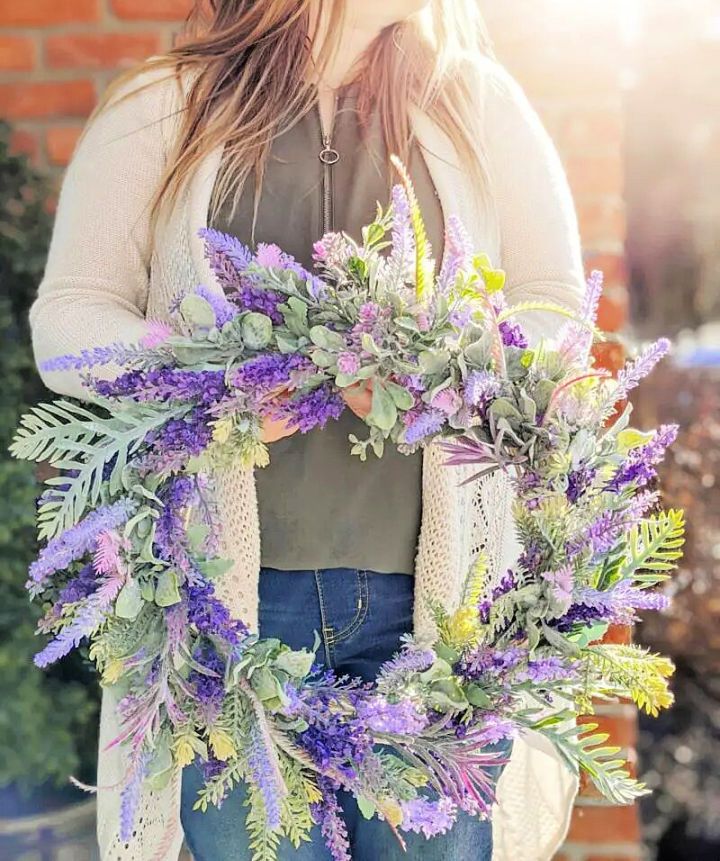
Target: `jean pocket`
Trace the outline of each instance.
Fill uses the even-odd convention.
[[[355,586],[354,607],[355,611],[349,622],[337,631],[333,630],[332,637],[333,643],[343,642],[348,640],[355,635],[360,628],[367,617],[369,605],[368,572],[365,570],[356,570],[355,575]]]

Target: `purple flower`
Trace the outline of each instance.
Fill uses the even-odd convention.
[[[266,414],[276,420],[284,420],[297,427],[300,432],[305,433],[315,428],[322,428],[331,420],[338,420],[344,409],[345,403],[341,395],[334,390],[328,383],[318,387],[305,394],[298,395],[290,398],[272,402],[266,405]]]
[[[266,288],[260,285],[256,286],[248,282],[243,284],[230,298],[243,310],[262,313],[269,317],[274,325],[282,325],[284,318],[278,306],[284,303],[286,297],[280,292]]]
[[[40,363],[39,368],[44,371],[54,371],[77,370],[94,367],[100,365],[115,364],[122,366],[130,364],[135,360],[143,355],[143,351],[140,347],[121,343],[115,343],[110,345],[81,350],[79,353],[59,356]]]
[[[350,843],[346,825],[334,790],[328,778],[320,777],[318,781],[318,786],[322,795],[322,801],[312,805],[313,818],[318,822],[326,845],[334,861],[352,861],[350,850]]]
[[[352,376],[357,373],[360,367],[360,362],[356,354],[348,352],[344,352],[339,354],[337,362],[338,371],[343,374]]]
[[[410,445],[417,443],[439,432],[445,424],[447,418],[445,414],[439,410],[433,409],[428,409],[414,416],[410,424],[405,428],[404,435],[404,441]]]
[[[475,407],[479,406],[497,396],[501,390],[501,382],[494,374],[488,371],[473,371],[469,373],[464,385],[464,398],[467,405]]]
[[[388,265],[395,278],[405,280],[414,261],[415,249],[414,234],[411,219],[410,205],[407,194],[402,185],[394,185],[391,195],[393,219],[391,233],[391,250],[388,260]]]
[[[500,332],[503,344],[505,347],[527,348],[528,341],[519,324],[506,321],[499,324],[498,328]]]
[[[650,374],[658,362],[669,353],[671,345],[669,339],[661,338],[642,352],[638,358],[626,365],[624,369],[619,372],[617,380],[618,387],[615,393],[616,400],[621,400],[645,378]]]
[[[431,666],[435,658],[434,652],[428,649],[422,649],[415,647],[406,647],[400,653],[384,663],[381,667],[380,672],[380,680],[391,680],[393,676],[398,676],[408,673],[423,672]]]
[[[121,793],[120,816],[120,840],[127,843],[132,839],[133,827],[141,795],[142,786],[151,757],[150,752],[143,752],[134,756],[134,760],[128,781],[123,788]]]
[[[181,418],[172,418],[158,429],[151,432],[146,436],[146,442],[152,450],[141,459],[140,466],[144,474],[151,472],[164,472],[177,471],[185,465],[190,457],[199,455],[208,447],[212,440],[211,417],[204,408],[199,406],[191,409]]]
[[[232,645],[236,645],[246,638],[248,630],[244,623],[240,620],[233,618],[225,604],[216,597],[213,584],[207,581],[201,581],[186,585],[185,590],[187,597],[189,622],[195,625],[199,632],[207,636],[214,636]]]
[[[209,228],[203,228],[198,231],[198,235],[205,240],[205,257],[209,262],[210,267],[218,279],[219,283],[225,288],[238,289],[241,284],[241,279],[248,267],[252,259],[251,251],[235,237],[217,230]]]
[[[454,213],[448,217],[445,233],[445,249],[439,277],[439,285],[442,292],[447,292],[454,285],[458,272],[467,266],[472,254],[472,245],[469,235],[462,222]]]
[[[41,668],[46,667],[68,654],[72,649],[78,646],[82,639],[89,637],[104,620],[125,581],[124,575],[115,575],[100,581],[100,586],[77,610],[72,620],[61,629],[60,633],[39,652],[34,657],[34,664]]]
[[[415,705],[411,701],[405,700],[395,703],[388,702],[384,697],[376,695],[358,703],[357,714],[363,724],[374,732],[388,734],[415,736],[419,735],[426,727],[428,723],[427,715],[418,711]]]
[[[402,820],[400,828],[407,832],[421,833],[428,839],[447,832],[451,829],[457,818],[457,808],[451,799],[444,797],[436,801],[421,797],[401,802]]]
[[[290,354],[271,353],[259,355],[247,361],[236,370],[231,384],[236,388],[259,399],[271,391],[289,385],[292,373],[298,371],[312,371],[316,368],[309,359],[296,353]]]
[[[37,559],[29,567],[29,578],[27,586],[33,596],[38,594],[46,579],[55,572],[66,569],[69,565],[95,549],[97,540],[100,533],[113,530],[124,524],[134,513],[136,505],[130,498],[124,497],[109,505],[101,506],[87,515],[79,522],[48,542],[40,552]]]
[[[613,492],[617,492],[631,484],[637,487],[642,487],[657,476],[655,466],[661,462],[665,455],[666,449],[675,441],[678,431],[678,425],[662,425],[654,434],[653,438],[645,445],[632,449],[611,481],[607,484],[607,489]]]
[[[198,285],[195,290],[195,294],[199,296],[209,303],[212,308],[215,318],[215,325],[219,330],[228,322],[237,316],[238,310],[228,299],[223,293],[209,288],[204,285]]]
[[[193,668],[188,676],[188,684],[192,686],[197,701],[200,707],[203,719],[206,724],[212,724],[219,714],[222,704],[225,691],[224,681],[225,669],[225,663],[223,659],[212,646],[207,645],[193,656],[196,663],[205,668],[209,672],[205,673]]]
[[[101,397],[112,398],[131,398],[137,402],[193,402],[207,406],[213,405],[222,399],[228,391],[224,381],[224,372],[207,370],[199,371],[171,368],[163,368],[144,372],[137,370],[125,373],[110,381],[97,379],[92,386]]]
[[[528,682],[539,684],[570,679],[576,675],[580,664],[576,662],[567,662],[563,657],[556,655],[530,660],[514,674],[514,681],[519,683]]]

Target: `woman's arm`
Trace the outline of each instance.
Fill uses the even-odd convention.
[[[166,138],[171,120],[167,114],[174,81],[160,78],[157,73],[144,73],[123,92],[149,82],[150,86],[119,102],[116,97],[86,128],[65,175],[61,190],[45,273],[29,315],[36,363],[55,357],[116,342],[135,343],[144,334],[152,240],[150,225],[150,203],[165,166]],[[87,396],[76,370],[40,372],[45,385],[56,392],[77,397]],[[113,369],[101,369],[104,376]]]
[[[577,312],[586,289],[577,218],[566,175],[553,142],[517,82],[498,64],[492,63],[490,71],[485,75],[485,135],[490,176],[500,232],[501,264],[507,273],[506,294],[511,304],[529,301],[545,300]],[[519,320],[533,340],[556,333],[566,319],[554,313],[528,312]]]

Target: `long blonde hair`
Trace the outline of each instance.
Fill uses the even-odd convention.
[[[259,194],[266,160],[273,138],[293,125],[316,99],[316,82],[337,48],[345,3],[360,0],[196,0],[177,47],[151,58],[117,78],[107,90],[93,115],[101,112],[139,73],[165,71],[169,77],[192,73],[180,119],[178,136],[152,205],[153,219],[163,205],[172,204],[205,155],[218,146],[224,146],[221,170],[213,191],[211,210],[215,214],[231,193],[236,201],[247,178],[254,171],[256,198]],[[447,132],[471,172],[482,182],[485,170],[480,156],[478,118],[466,76],[461,73],[462,64],[479,53],[492,54],[476,0],[435,0],[410,19],[384,28],[365,53],[358,77],[358,105],[362,116],[377,109],[388,151],[407,159],[411,143],[410,106],[418,106]],[[327,12],[327,25],[322,44],[312,51],[309,35],[313,13]]]

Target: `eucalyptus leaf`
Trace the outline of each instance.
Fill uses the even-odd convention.
[[[155,602],[158,606],[165,607],[178,603],[181,599],[179,592],[177,574],[173,569],[169,568],[161,572],[158,578],[155,590]]]
[[[398,409],[403,410],[409,410],[413,407],[415,400],[412,394],[404,387],[391,381],[386,381],[384,384]]]
[[[447,350],[435,349],[421,351],[418,356],[421,371],[426,374],[432,375],[442,373],[447,367],[451,356]]]
[[[371,410],[366,420],[370,424],[384,431],[390,431],[394,426],[398,417],[397,407],[392,397],[383,383],[378,380],[373,387],[372,402]]]
[[[216,326],[216,319],[215,314],[211,305],[206,299],[196,294],[188,294],[181,300],[179,308],[181,314],[184,320],[191,326],[203,329],[209,329]]]
[[[140,585],[135,578],[129,578],[120,591],[115,602],[115,614],[121,618],[131,620],[137,618],[145,603]]]

